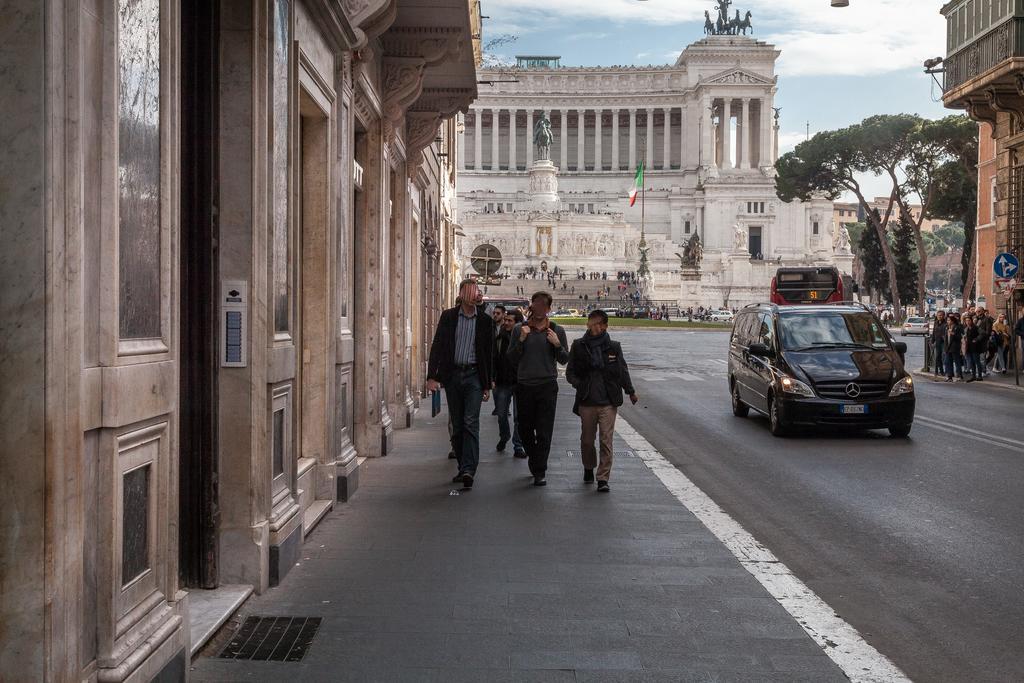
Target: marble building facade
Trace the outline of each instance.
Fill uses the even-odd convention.
[[[476,99],[480,25],[478,3],[465,0],[15,0],[5,4],[4,48],[0,53],[0,213],[2,289],[0,296],[0,484],[7,509],[0,530],[0,677],[15,680],[185,680],[198,634],[191,629],[197,591],[238,584],[259,592],[284,579],[318,521],[357,492],[360,459],[387,455],[393,431],[410,426],[420,399],[433,319],[454,298],[456,115]]]
[[[466,115],[458,190],[465,233],[462,252],[463,266],[468,268],[471,251],[479,244],[501,242],[503,261],[513,273],[545,261],[564,270],[636,270],[641,206],[629,207],[627,197],[639,161],[647,168],[644,230],[649,243],[658,299],[678,298],[683,305],[739,305],[765,299],[777,265],[833,263],[832,203],[825,200],[786,204],[775,197],[774,164],[778,154],[778,130],[773,106],[778,84],[774,66],[780,52],[770,45],[747,36],[713,35],[688,46],[673,65],[654,67],[566,67],[556,58],[520,58],[520,67],[482,72],[481,95]],[[549,156],[558,168],[559,205],[544,215],[531,210],[530,169],[534,162],[533,125],[543,111],[550,119],[555,139]],[[705,248],[698,291],[678,285],[680,261],[676,256],[696,233]]]

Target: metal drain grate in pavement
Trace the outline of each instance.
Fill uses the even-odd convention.
[[[622,457],[633,458],[637,457],[636,452],[632,449],[628,449],[617,450],[613,453],[617,457]],[[575,450],[566,449],[566,458],[575,459],[580,457],[580,453]]]
[[[321,623],[321,617],[263,617],[251,616],[246,618],[242,625],[222,651],[218,658],[245,660],[298,662],[303,659]]]

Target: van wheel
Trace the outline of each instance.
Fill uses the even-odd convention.
[[[912,428],[912,423],[908,424],[904,424],[892,426],[888,428],[891,437],[896,438],[908,438]]]
[[[749,413],[749,408],[740,398],[738,387],[733,381],[731,401],[733,415],[737,417],[747,417]]]
[[[770,431],[773,436],[780,437],[786,436],[788,432],[788,425],[782,419],[780,402],[775,395],[769,396],[769,413]]]

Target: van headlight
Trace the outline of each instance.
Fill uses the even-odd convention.
[[[890,397],[894,397],[914,392],[914,389],[912,377],[908,375],[894,384],[889,394]]]
[[[779,385],[784,393],[789,394],[813,398],[815,395],[814,391],[806,384],[794,378],[784,375],[779,378]]]

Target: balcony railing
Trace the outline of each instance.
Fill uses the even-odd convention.
[[[1024,17],[1013,17],[993,27],[989,32],[966,44],[945,58],[945,88],[947,92],[960,86],[1010,58],[1020,56],[1024,57]]]

